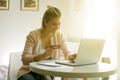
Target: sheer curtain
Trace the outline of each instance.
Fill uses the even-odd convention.
[[[116,20],[116,13],[115,0],[92,0],[91,4],[88,8],[88,10],[86,19],[85,28],[84,37],[91,38],[104,38],[106,40],[102,55],[104,57],[110,57],[111,62],[112,64],[116,64],[116,54],[117,56],[116,49],[116,44],[115,46],[116,41],[114,37],[114,28]]]

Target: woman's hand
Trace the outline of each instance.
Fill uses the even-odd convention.
[[[77,54],[75,52],[74,54],[70,54],[68,57],[68,61],[69,60],[72,62],[74,62],[75,58],[76,60],[76,56]]]
[[[43,54],[45,58],[46,57],[51,57],[53,50],[53,48],[49,47],[47,49],[46,47],[46,52]]]
[[[47,59],[51,57],[53,50],[53,48],[50,47],[46,48],[46,49],[45,53],[41,54],[39,54],[33,57],[33,60],[36,61]]]

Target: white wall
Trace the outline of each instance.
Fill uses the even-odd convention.
[[[118,77],[120,79],[120,26],[117,29],[118,32],[117,33],[118,33],[117,38],[118,39],[117,45],[118,45],[118,48],[117,48],[118,49],[118,54],[117,54],[117,64],[119,65],[117,66],[117,73],[118,73],[117,75],[118,75]],[[120,24],[119,24],[120,25]]]
[[[82,14],[86,13],[85,12],[82,8],[81,11],[77,11],[77,13],[74,9],[74,0],[38,0],[39,2],[39,11],[21,11],[20,8],[20,0],[10,0],[10,5],[9,10],[0,10],[0,45],[1,43],[0,50],[0,64],[3,64],[8,65],[9,59],[9,54],[12,52],[21,52],[23,50],[25,41],[26,39],[26,35],[32,30],[40,27],[41,26],[42,16],[45,10],[47,5],[52,5],[57,7],[61,9],[62,13],[61,26],[62,31],[65,33],[69,40],[70,40],[71,37],[75,35],[78,34],[79,31],[83,30],[82,29],[83,23],[82,19],[84,19],[84,16]],[[71,30],[77,28],[78,26],[80,30],[76,29],[78,32],[76,31],[77,32],[73,35],[72,32],[73,34],[75,30]],[[78,14],[79,13],[81,14]]]
[[[115,34],[117,48],[117,80],[120,80],[120,8],[119,10],[120,6],[120,0],[116,0],[116,12],[117,10],[116,18],[116,22],[114,27],[115,31],[114,29],[116,36]]]
[[[67,26],[67,32],[65,31],[69,41],[80,41],[80,39],[83,35],[84,33],[84,29],[86,17],[88,5],[87,5],[89,2],[89,0],[71,0],[70,5],[69,9],[70,7],[70,14],[69,12],[70,16],[69,15],[70,20],[69,25],[70,23],[69,29]],[[79,7],[81,8],[79,10],[75,10],[75,1],[81,1],[80,5],[83,5]]]
[[[24,46],[25,37],[30,30],[35,28],[39,27],[40,23],[40,18],[41,14],[40,12],[26,11],[21,11],[20,8],[20,4],[19,0],[10,0],[10,6],[9,10],[1,10],[0,13],[0,38],[1,36],[0,42],[1,46],[0,47],[0,63],[3,64],[5,63],[6,64],[5,62],[8,62],[8,60],[10,52],[18,51],[22,51],[22,50]]]
[[[120,78],[120,8],[119,10],[120,5],[120,1],[118,0],[117,4],[118,2],[117,8],[118,12],[117,17],[118,15],[117,20],[116,24],[117,22],[116,26],[117,36],[116,40],[117,38],[117,50],[118,54],[117,55],[117,60],[118,68],[117,71],[119,80]]]

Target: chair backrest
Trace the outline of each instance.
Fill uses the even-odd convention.
[[[22,53],[20,52],[12,52],[10,55],[9,62],[8,75],[8,80],[17,80],[16,75],[19,69],[22,65],[21,56]]]

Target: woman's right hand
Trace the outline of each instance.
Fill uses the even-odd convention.
[[[51,57],[52,56],[53,48],[49,47],[47,48],[46,49],[46,50],[44,54],[43,53],[44,57]]]
[[[51,57],[53,50],[53,48],[50,47],[46,48],[46,49],[45,53],[41,54],[39,54],[33,57],[33,60],[36,61],[47,59]]]

